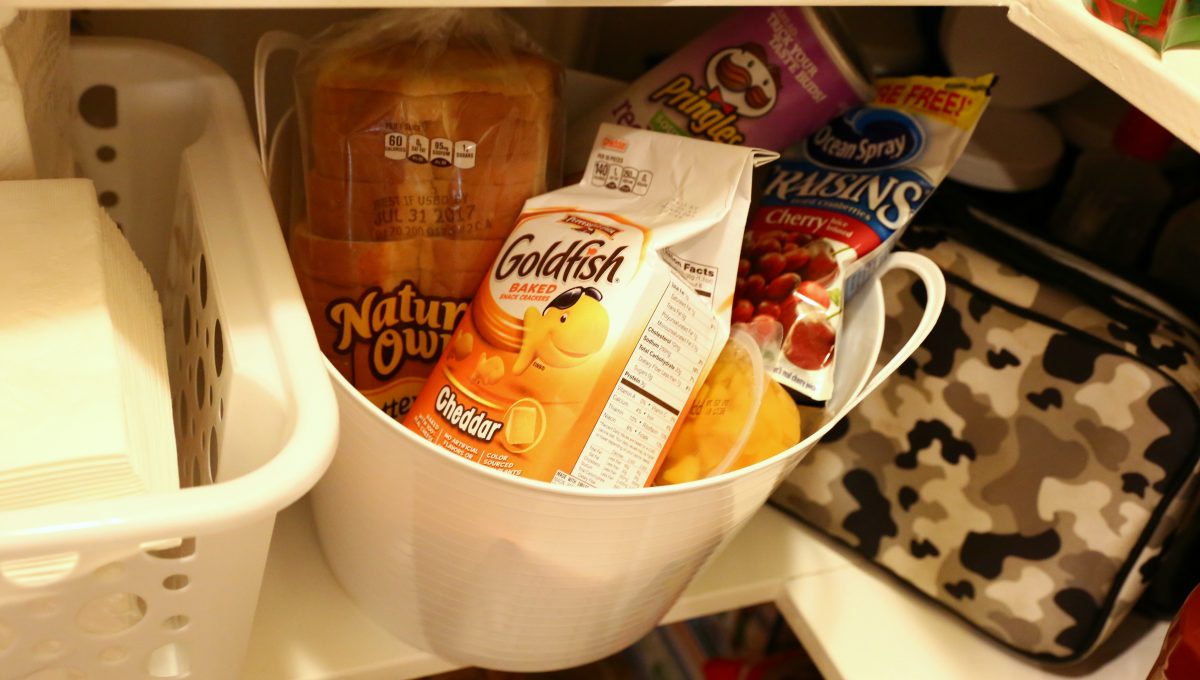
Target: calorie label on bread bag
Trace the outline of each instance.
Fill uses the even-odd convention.
[[[901,233],[960,156],[986,106],[993,75],[976,78],[883,78],[876,81],[876,94],[872,103],[839,116],[805,140],[802,159],[782,161],[775,169],[749,225],[740,268],[734,321],[745,323],[764,351],[764,360],[772,377],[807,401],[822,403],[831,396],[835,347],[845,301],[874,273]]]
[[[589,168],[581,183],[530,200],[404,423],[423,437],[461,456],[507,473],[564,485],[621,488],[645,486],[652,481],[678,425],[728,335],[737,253],[748,208],[752,167],[774,156],[753,150],[606,125],[601,128]]]

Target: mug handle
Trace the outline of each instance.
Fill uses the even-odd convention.
[[[847,404],[841,413],[831,421],[836,422],[876,389],[886,380],[909,358],[932,331],[941,313],[945,299],[945,280],[942,272],[936,264],[925,256],[910,252],[892,252],[888,257],[876,275],[881,277],[890,271],[898,269],[908,270],[917,275],[924,285],[927,297],[922,316],[918,325],[906,342],[871,378],[864,386]]]

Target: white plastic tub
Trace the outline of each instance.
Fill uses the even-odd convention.
[[[208,61],[176,48],[141,41],[89,39],[76,42],[71,51],[75,94],[83,112],[72,131],[76,158],[148,268],[162,298],[183,485],[181,491],[109,501],[0,513],[0,679],[130,680],[140,678],[234,679],[239,676],[276,513],[305,493],[326,469],[336,440],[336,407],[263,179],[239,92],[229,77]]]
[[[323,550],[342,585],[375,620],[406,642],[462,664],[517,671],[551,670],[582,664],[626,648],[654,627],[708,558],[760,508],[770,493],[833,424],[899,366],[930,332],[944,299],[944,282],[937,267],[920,255],[894,253],[882,269],[909,268],[923,280],[929,293],[925,317],[906,345],[870,381],[883,333],[883,295],[878,280],[864,288],[850,305],[838,346],[837,381],[829,423],[788,451],[750,467],[706,480],[652,489],[602,490],[559,487],[514,477],[465,460],[424,441],[383,414],[329,367],[340,409],[342,435],[336,460],[313,494],[315,520]]]

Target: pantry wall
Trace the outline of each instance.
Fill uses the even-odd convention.
[[[508,11],[550,55],[570,68],[628,81],[734,10],[728,7],[631,8],[627,7],[517,7]],[[244,94],[249,113],[253,116],[253,60],[255,43],[265,31],[283,30],[307,37],[333,23],[363,16],[376,9],[345,9],[339,8],[292,10],[278,9],[190,10],[77,10],[72,14],[76,32],[83,35],[137,37],[168,42],[207,56],[228,71]],[[295,103],[290,80],[291,63],[283,56],[268,71],[267,108],[273,123],[281,112]]]
[[[1046,678],[1061,677],[991,645],[889,582],[859,569],[864,563],[773,509],[765,507],[690,588],[665,619],[673,621],[766,601],[776,601],[828,677],[869,678],[886,671],[900,678],[919,668],[923,677],[963,677],[985,666],[995,678]],[[362,615],[340,590],[323,563],[313,532],[310,512],[302,500],[278,518],[243,676],[257,680],[324,680],[417,677],[454,668],[454,664],[398,642]],[[1043,39],[1148,112],[1195,149],[1200,149],[1200,49],[1161,60],[1102,27],[1074,25],[1087,18],[1071,0],[1047,0],[1013,6],[1013,20]],[[265,31],[279,29],[308,36],[332,22],[357,17],[371,10],[336,6],[309,9],[243,8],[185,9],[169,0],[150,1],[154,9],[127,9],[98,0],[73,13],[73,30],[81,35],[138,37],[169,42],[207,56],[231,74],[243,94],[248,116],[253,121],[253,58],[255,42]],[[520,7],[512,13],[553,56],[572,68],[618,79],[632,78],[732,10],[718,5],[702,7]],[[1135,618],[1090,666],[1095,678],[1138,677],[1152,660],[1166,628],[1163,624]],[[286,58],[268,69],[267,110],[273,123],[293,101]],[[1099,58],[1111,41],[1129,61]],[[919,27],[925,40],[935,40],[933,22]],[[871,614],[851,616],[851,609]],[[26,5],[47,6],[38,0]]]

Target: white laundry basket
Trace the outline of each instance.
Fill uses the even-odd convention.
[[[276,513],[305,493],[326,469],[336,441],[336,406],[261,172],[241,98],[232,80],[212,63],[174,47],[141,41],[90,39],[76,42],[71,51],[75,92],[81,113],[72,131],[76,158],[151,273],[163,303],[183,489],[175,492],[79,505],[50,506],[0,514],[0,680],[130,680],[142,678],[234,679],[239,676]]]
[[[333,465],[311,495],[320,542],[336,576],[358,604],[383,626],[411,644],[460,663],[513,671],[551,670],[583,664],[628,646],[653,628],[706,561],[761,507],[771,492],[827,430],[904,361],[932,329],[944,300],[944,281],[938,268],[923,256],[897,252],[881,269],[904,268],[917,273],[929,292],[924,319],[902,350],[872,377],[883,333],[883,295],[878,281],[864,288],[850,305],[839,342],[835,393],[829,423],[788,451],[752,466],[707,480],[651,489],[607,490],[560,487],[514,477],[465,460],[419,438],[369,403],[330,366],[341,417],[341,442]]]

